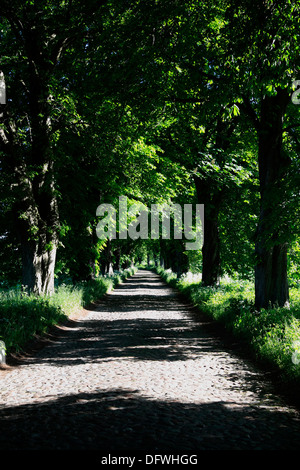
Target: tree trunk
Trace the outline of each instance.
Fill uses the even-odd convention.
[[[258,155],[261,203],[259,220],[257,230],[257,236],[255,249],[257,262],[255,269],[255,305],[258,310],[275,306],[283,307],[289,305],[289,293],[287,275],[287,254],[288,246],[286,233],[282,232],[280,224],[280,216],[284,206],[284,177],[290,161],[282,150],[283,119],[289,99],[289,94],[283,90],[279,90],[275,96],[267,96],[263,98],[261,106],[261,116],[258,136],[259,142]]]
[[[262,308],[268,308],[273,306],[288,307],[289,303],[289,291],[287,277],[287,244],[279,244],[270,249],[265,249],[263,243],[261,242],[256,244],[256,253],[260,258],[260,262],[257,263],[255,271],[255,305],[258,310]]]
[[[31,180],[23,174],[18,173],[19,183],[19,199],[15,206],[15,211],[17,219],[16,224],[21,246],[22,260],[22,281],[28,292],[40,295],[51,295],[54,291],[54,274],[58,241],[58,235],[59,219],[57,203],[54,195],[53,174],[52,165],[49,165],[45,174],[40,174]]]
[[[204,208],[204,243],[202,249],[202,255],[203,259],[202,264],[202,284],[205,286],[214,286],[219,284],[220,276],[221,265],[220,248],[220,241],[218,225],[218,210],[209,211]]]
[[[38,244],[29,243],[22,243],[22,250],[23,284],[29,292],[38,295],[51,295],[54,291],[54,274],[56,255],[56,246],[51,249],[42,251]]]
[[[165,265],[164,258],[162,254],[160,254],[160,259],[159,263],[160,267],[164,269]]]
[[[107,247],[107,273],[109,276],[113,275],[113,270],[112,255],[112,251],[111,242],[108,238]]]
[[[218,220],[221,201],[221,195],[222,191],[219,189],[212,190],[210,183],[196,176],[194,178],[196,187],[198,202],[204,205],[204,241],[202,249],[202,284],[205,286],[214,286],[219,284],[220,274],[221,270],[220,241],[218,224]]]
[[[115,270],[120,271],[120,265],[121,251],[120,247],[117,247],[115,251]]]

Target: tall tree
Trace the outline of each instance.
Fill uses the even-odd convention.
[[[3,71],[6,77],[8,92],[8,100],[2,111],[1,118],[1,149],[3,153],[2,170],[15,176],[14,187],[15,200],[16,230],[19,235],[22,253],[23,283],[29,290],[37,294],[54,292],[54,271],[58,241],[59,219],[56,188],[54,143],[58,138],[59,129],[70,122],[66,122],[63,110],[58,115],[57,108],[60,108],[57,97],[63,94],[63,82],[68,80],[67,76],[62,77],[59,71],[67,48],[76,46],[81,53],[87,41],[88,28],[96,20],[95,16],[105,1],[90,1],[87,5],[72,1],[58,3],[49,1],[2,2],[1,12],[3,20],[2,43],[5,54],[3,62]]]
[[[283,208],[289,205],[287,187],[289,168],[292,164],[291,155],[287,154],[284,141],[285,125],[292,106],[291,98],[293,82],[296,78],[294,74],[299,65],[299,47],[297,35],[300,12],[298,3],[293,1],[283,3],[269,1],[254,3],[245,0],[242,2],[228,1],[227,17],[228,21],[227,36],[227,48],[228,54],[226,64],[231,71],[233,94],[241,99],[240,108],[246,112],[257,134],[260,190],[260,213],[257,230],[256,246],[255,291],[255,302],[257,309],[267,308],[271,305],[289,306],[289,294],[287,274],[287,254],[291,236],[282,216]]]

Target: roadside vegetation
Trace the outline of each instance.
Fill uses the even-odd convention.
[[[20,287],[12,288],[0,291],[0,340],[4,342],[6,350],[6,354],[21,352],[31,340],[46,333],[51,327],[65,320],[72,314],[85,308],[101,299],[104,295],[110,291],[118,284],[122,282],[136,271],[136,268],[129,268],[116,272],[110,276],[106,275],[97,277],[96,279],[79,283],[74,285],[71,283],[64,283],[57,286],[55,292],[52,296],[37,296],[33,294],[28,294]]]

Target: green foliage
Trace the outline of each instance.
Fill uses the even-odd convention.
[[[171,271],[171,269],[164,270],[163,268],[159,267],[156,270],[157,273],[160,274],[164,281],[168,283],[173,286],[176,286],[177,282],[177,275]]]
[[[296,242],[292,244],[289,254],[288,263],[289,261],[289,277],[290,285],[294,287],[300,287],[300,246],[299,241],[296,241]]]
[[[50,297],[37,297],[33,295],[28,295],[20,289],[13,289],[6,291],[0,291],[0,339],[4,341],[6,348],[6,353],[18,352],[23,350],[27,343],[35,337],[45,334],[51,326],[55,325],[85,307],[100,300],[103,296],[117,285],[136,272],[136,268],[134,267],[119,272],[109,277],[102,277],[75,285],[65,284],[58,286],[54,294]]]
[[[92,280],[82,284],[82,302],[84,306],[86,306],[93,302],[96,302],[102,298],[105,293],[110,291],[114,287],[114,283],[112,278],[104,278],[100,277],[102,278]]]
[[[18,351],[30,340],[36,335],[41,335],[47,331],[49,327],[61,321],[65,316],[61,306],[52,305],[48,299],[32,297],[27,296],[19,292],[11,292],[7,294],[1,294],[0,301],[0,337],[5,342],[6,348],[8,353],[12,351]]]

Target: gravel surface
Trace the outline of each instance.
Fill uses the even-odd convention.
[[[198,313],[172,289],[163,283],[160,277],[150,271],[138,271],[136,275],[130,278],[105,297],[97,307],[74,319],[33,355],[26,358],[20,364],[0,373],[0,450],[96,450],[108,453],[144,452],[157,453],[189,453],[205,450],[300,450],[300,427],[299,412],[276,395],[264,373],[230,347],[210,326],[210,322]]]

